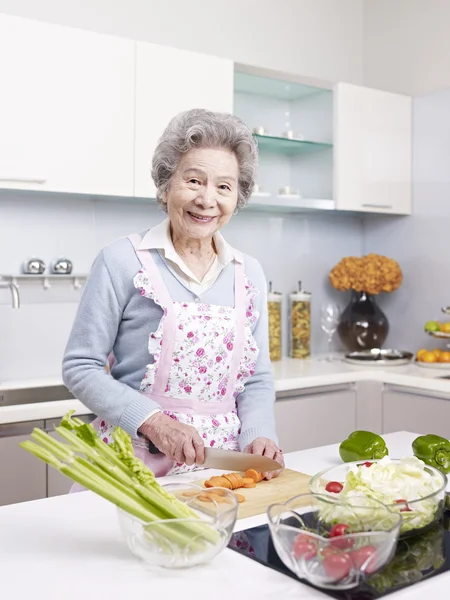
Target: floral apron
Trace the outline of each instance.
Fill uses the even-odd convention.
[[[237,450],[240,424],[236,408],[236,398],[244,389],[245,382],[253,375],[259,351],[250,328],[259,316],[254,307],[254,301],[257,291],[246,278],[242,255],[236,253],[234,286],[235,296],[235,307],[205,304],[200,301],[187,303],[173,302],[164,283],[159,270],[149,250],[139,250],[140,236],[135,234],[129,237],[142,267],[134,278],[134,285],[142,296],[152,300],[164,310],[158,329],[149,336],[148,351],[154,358],[153,364],[148,364],[140,388],[141,393],[156,401],[164,413],[179,422],[195,427],[207,446],[233,450]],[[136,455],[158,476],[190,471],[199,467],[177,464],[162,454],[149,453],[148,439],[132,439]],[[93,423],[105,443],[109,443],[114,426],[110,425],[103,419],[97,418]]]

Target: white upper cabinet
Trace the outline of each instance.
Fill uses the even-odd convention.
[[[172,117],[182,111],[194,108],[203,108],[220,112],[233,113],[233,61],[148,43],[138,42],[136,53],[136,104],[135,127],[135,184],[134,195],[140,197],[155,197],[155,189],[151,175],[151,160],[159,138]]]
[[[0,188],[131,196],[133,192],[134,110],[134,76],[135,42],[84,31],[0,15],[0,160]]]
[[[334,90],[334,196],[337,210],[373,212],[411,215],[412,199],[412,101],[410,97],[343,83],[338,83]]]

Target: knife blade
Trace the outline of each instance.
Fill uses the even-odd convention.
[[[229,470],[244,471],[248,469],[255,469],[261,472],[266,472],[279,470],[282,466],[274,460],[264,456],[234,451],[214,448],[205,448],[205,460],[202,466],[208,468],[212,468],[224,470]]]

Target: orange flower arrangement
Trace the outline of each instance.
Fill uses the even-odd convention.
[[[369,254],[362,257],[345,257],[332,269],[329,275],[329,279],[332,286],[341,291],[353,290],[360,292],[365,292],[372,295],[376,295],[382,292],[392,292],[399,288],[402,282],[403,276],[400,266],[395,260],[378,254]]]

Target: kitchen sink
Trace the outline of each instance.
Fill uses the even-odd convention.
[[[33,404],[39,402],[43,402],[63,400],[74,399],[74,397],[63,384],[59,386],[52,386],[46,387],[30,388],[0,392],[0,407],[28,404]]]

